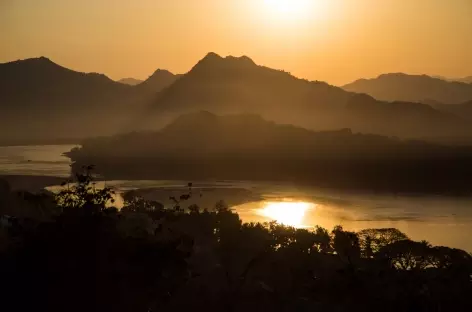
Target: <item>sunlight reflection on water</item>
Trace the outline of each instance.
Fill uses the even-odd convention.
[[[69,151],[77,145],[45,145],[43,146],[14,146],[0,147],[0,175],[29,175],[46,176],[69,177],[71,160],[62,154]]]
[[[316,204],[305,202],[298,202],[282,201],[280,202],[267,202],[262,209],[257,209],[256,213],[260,215],[268,218],[272,221],[276,221],[282,224],[295,227],[305,227],[304,220],[305,215],[309,209],[314,209]]]

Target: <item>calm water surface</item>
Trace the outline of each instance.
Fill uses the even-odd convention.
[[[76,145],[49,145],[45,146],[22,146],[0,147],[0,174],[19,175],[57,176],[64,177],[69,176],[70,170],[70,159],[62,155],[63,153],[72,149]]]
[[[472,198],[463,198],[432,196],[407,196],[377,195],[369,193],[353,193],[297,187],[289,184],[258,183],[234,181],[202,182],[195,181],[195,191],[201,193],[206,204],[231,197],[232,202],[237,203],[233,207],[245,222],[262,222],[274,220],[290,225],[307,228],[319,225],[330,229],[339,224],[348,230],[358,230],[369,228],[395,227],[406,233],[415,240],[427,240],[435,245],[443,245],[472,251]],[[0,174],[61,176],[68,177],[70,160],[61,154],[75,146],[68,145],[50,146],[0,147]],[[183,191],[187,181],[108,181],[106,185],[114,187],[118,192],[134,189],[155,189],[145,195],[153,199],[158,199],[171,191],[177,192]]]

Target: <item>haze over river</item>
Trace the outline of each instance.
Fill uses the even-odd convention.
[[[296,186],[292,184],[287,184],[264,182],[230,181],[106,181],[106,184],[115,188],[118,193],[139,188],[141,195],[148,199],[158,200],[169,206],[168,193],[179,193],[184,191],[184,186],[189,182],[194,182],[195,201],[203,208],[209,208],[219,200],[224,200],[238,212],[244,222],[262,222],[274,220],[298,227],[311,227],[318,225],[330,229],[339,224],[348,230],[359,230],[369,228],[395,227],[404,232],[415,240],[426,240],[435,245],[443,245],[472,251],[472,198],[433,196],[398,196],[383,194],[345,192]],[[52,145],[48,146],[28,146],[0,147],[0,175],[52,176],[68,178],[70,170],[70,159],[61,155],[75,146],[72,145]]]

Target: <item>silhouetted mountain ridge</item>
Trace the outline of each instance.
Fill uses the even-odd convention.
[[[379,100],[388,101],[397,101],[426,103],[429,101],[433,101],[446,104],[457,104],[472,100],[472,85],[455,81],[447,81],[425,75],[410,75],[402,73],[392,73],[388,74],[383,74],[373,79],[361,79],[342,87],[344,89],[351,92],[364,93],[368,94]]]
[[[147,125],[147,129],[155,129],[155,125],[165,123],[181,114],[198,110],[205,110],[220,114],[253,113],[281,123],[292,124],[315,130],[334,130],[342,128],[351,128],[355,131],[405,137],[416,137],[433,136],[445,133],[452,135],[468,130],[466,122],[459,117],[441,113],[423,105],[403,103],[389,104],[355,94],[319,81],[309,81],[297,78],[286,72],[257,65],[254,61],[247,57],[222,57],[214,53],[209,53],[186,74],[169,87],[160,93],[152,108],[143,114],[143,119],[136,123]]]
[[[287,72],[258,65],[248,56],[236,57],[232,56],[222,57],[214,53],[209,53],[184,75],[175,75],[165,70],[157,70],[144,82],[134,87],[116,82],[101,74],[75,72],[58,65],[46,58],[31,59],[0,64],[0,76],[4,82],[0,87],[0,99],[5,108],[2,113],[0,142],[11,138],[9,132],[14,131],[18,140],[22,142],[30,138],[41,138],[54,139],[106,135],[134,130],[159,129],[179,115],[191,112],[203,110],[218,114],[237,114],[246,113],[259,115],[279,123],[292,124],[317,131],[350,128],[358,132],[413,138],[441,136],[455,136],[470,132],[472,127],[460,116],[444,110],[436,110],[425,106],[403,101],[387,103],[365,96],[350,92],[323,82],[300,79]],[[394,76],[403,79],[403,73],[384,77]],[[419,76],[420,81],[427,76]]]
[[[216,113],[241,113],[245,112],[259,114],[271,119],[296,123],[301,125],[312,123],[307,119],[299,121],[300,111],[304,111],[305,117],[319,108],[331,109],[344,106],[351,95],[340,89],[321,82],[311,82],[299,79],[286,72],[256,65],[249,57],[228,57],[224,58],[214,53],[209,53],[193,67],[190,71],[161,93],[154,104],[152,113],[157,119],[164,114],[170,114],[174,117],[180,114],[197,110],[206,110]],[[286,109],[290,104],[293,109]],[[154,119],[149,122],[154,125]]]
[[[144,102],[146,96],[130,86],[119,83],[102,74],[77,72],[61,66],[44,57],[0,64],[0,102],[2,106],[0,141],[10,140],[12,130],[15,134],[15,138],[19,140],[30,139],[73,138],[101,134],[111,134],[116,132],[124,121],[130,117],[130,107],[139,108]]]
[[[0,64],[0,77],[4,78],[2,86],[7,91],[9,90],[5,87],[18,87],[17,83],[31,82],[29,83],[36,83],[27,86],[30,87],[43,87],[52,82],[58,83],[62,81],[58,79],[64,79],[63,83],[67,83],[69,79],[74,78],[73,79],[99,83],[109,83],[118,86],[120,85],[106,76],[107,75],[96,73],[87,73],[77,72],[59,65],[45,57],[39,57],[23,60],[19,60]],[[35,84],[40,84],[39,86]]]

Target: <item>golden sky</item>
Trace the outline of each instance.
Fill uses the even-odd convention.
[[[299,77],[340,85],[362,77],[371,77],[388,72],[420,73],[458,77],[472,75],[472,0],[83,0],[0,0],[0,62],[39,56],[46,56],[66,67],[81,71],[104,73],[113,79],[126,77],[145,78],[158,68],[167,69],[175,73],[185,73],[210,50],[222,55],[248,55],[258,64],[288,71]]]

